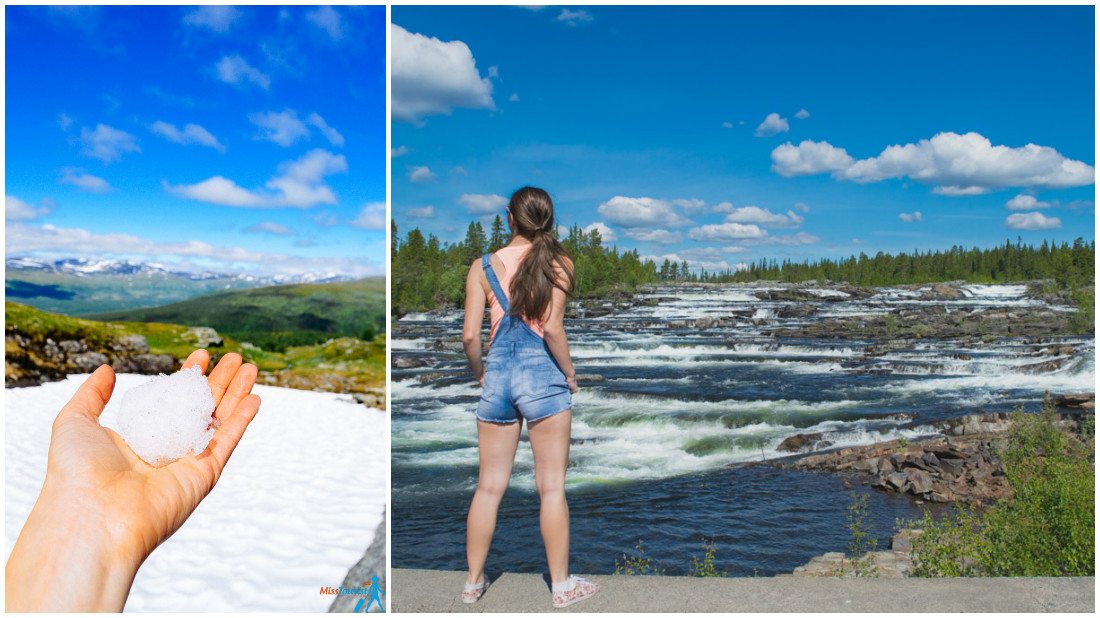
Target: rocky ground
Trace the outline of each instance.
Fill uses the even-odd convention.
[[[68,339],[56,341],[51,338],[36,340],[15,332],[8,332],[6,336],[5,373],[5,386],[10,387],[35,386],[45,382],[61,380],[68,374],[92,372],[102,364],[110,364],[116,372],[146,374],[168,373],[178,369],[180,362],[168,354],[150,354],[149,346],[145,337],[138,335],[123,335],[106,342],[92,342],[86,339]]]
[[[375,531],[373,540],[360,561],[350,569],[340,587],[345,588],[358,588],[370,586],[374,577],[378,577],[380,589],[388,595],[386,572],[386,519],[384,518]],[[330,607],[328,612],[355,612],[357,604],[362,597],[352,596],[337,596]],[[371,612],[382,611],[374,604],[370,608]],[[384,605],[389,606],[388,596],[382,596]]]
[[[821,434],[799,434],[784,441],[779,448],[797,454],[791,457],[772,461],[773,465],[788,469],[811,470],[842,473],[853,480],[883,491],[908,495],[919,501],[954,503],[986,504],[1009,495],[1010,489],[1004,478],[1004,467],[996,452],[1007,439],[1012,425],[1011,417],[1007,412],[965,416],[933,425],[943,434],[907,442],[893,440],[867,445],[828,450],[828,444],[822,445]],[[1094,399],[1092,393],[1058,397],[1055,402],[1063,407],[1091,411]],[[1082,413],[1064,412],[1059,414],[1061,425],[1077,434],[1082,418]]]

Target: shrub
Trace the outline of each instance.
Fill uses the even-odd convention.
[[[665,570],[651,558],[646,556],[644,550],[643,543],[640,539],[635,547],[637,555],[633,556],[628,554],[622,554],[621,559],[617,559],[614,574],[619,575],[662,575]]]
[[[877,542],[867,530],[864,523],[867,512],[868,494],[854,494],[847,516],[848,525],[851,535],[848,548],[849,558],[842,563],[840,576],[848,575],[858,577],[877,577],[878,573],[873,554],[877,548]]]
[[[1094,575],[1094,470],[1090,447],[1059,426],[1053,404],[1047,398],[1040,414],[1014,413],[1008,444],[1001,452],[1005,465],[1005,475],[1013,494],[982,512],[963,509],[936,522],[926,513],[923,519],[910,525],[926,531],[913,542],[917,564],[914,575],[930,577],[968,576],[1061,576]]]
[[[714,561],[717,551],[716,543],[712,540],[703,542],[704,552],[702,560],[695,556],[691,557],[691,565],[689,575],[696,577],[727,577],[727,571],[719,572],[716,567]]]

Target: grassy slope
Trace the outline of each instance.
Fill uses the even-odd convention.
[[[321,344],[289,347],[285,352],[272,352],[256,348],[224,335],[224,346],[210,350],[217,355],[237,351],[249,362],[255,363],[262,373],[288,372],[307,378],[316,378],[319,384],[326,375],[341,376],[353,392],[385,385],[385,339],[383,335],[369,342],[353,338],[338,338]],[[9,301],[5,305],[5,332],[17,332],[33,341],[83,339],[96,346],[108,347],[110,341],[123,335],[135,334],[145,336],[152,354],[168,354],[181,361],[195,348],[193,341],[186,336],[187,326],[152,322],[109,322],[85,319],[50,313]],[[9,355],[17,351],[7,350]]]
[[[33,306],[41,310],[80,316],[94,313],[124,310],[176,302],[224,290],[228,286],[234,288],[251,288],[255,285],[233,279],[223,279],[194,281],[189,279],[159,274],[127,275],[114,275],[100,274],[84,276],[61,273],[19,270],[11,270],[6,273],[5,287],[8,299]]]
[[[96,314],[90,317],[97,320],[139,322],[154,322],[213,327],[220,333],[270,349],[282,351],[289,346],[320,343],[334,337],[362,337],[364,332],[385,333],[385,278],[370,278],[348,282],[286,285],[220,292],[197,298],[156,307]]]

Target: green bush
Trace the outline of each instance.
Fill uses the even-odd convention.
[[[868,495],[864,494],[854,494],[847,516],[848,527],[851,535],[848,551],[848,559],[842,563],[840,576],[877,577],[879,573],[872,554],[877,550],[877,542],[867,530],[863,520],[867,514]]]
[[[640,539],[635,547],[637,555],[623,554],[620,559],[617,559],[614,574],[619,575],[663,575],[664,569],[651,558],[646,556],[644,550],[643,543]]]
[[[716,544],[713,539],[709,541],[704,540],[703,544],[704,550],[704,557],[700,560],[697,556],[692,556],[689,575],[696,577],[727,577],[727,571],[718,571],[714,561],[717,551]]]
[[[1047,399],[1040,414],[1014,413],[1008,445],[1000,452],[1005,464],[1005,476],[1013,494],[981,512],[963,509],[935,522],[926,512],[923,519],[908,525],[925,530],[914,541],[914,552],[917,564],[913,575],[929,577],[970,576],[1063,576],[1094,575],[1094,469],[1090,447],[1060,427],[1052,403]]]

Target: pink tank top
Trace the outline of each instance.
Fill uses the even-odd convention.
[[[504,272],[495,272],[506,295],[510,295],[510,285],[513,274],[517,272],[522,259],[526,256],[531,244],[516,246],[507,246],[497,251],[494,255],[500,259],[504,266]],[[491,324],[490,342],[494,336],[498,326],[505,314],[490,288],[489,300]],[[528,326],[539,336],[543,336],[542,320],[525,320]]]

